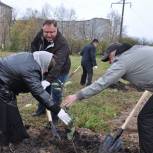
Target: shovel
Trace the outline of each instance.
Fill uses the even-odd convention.
[[[50,113],[50,111],[46,109],[46,111],[49,123],[51,127],[51,131],[53,135],[56,140],[61,141],[61,138],[58,132],[57,131],[56,127],[52,121],[51,111]]]
[[[81,65],[79,65],[73,72],[69,74],[68,79],[70,79],[81,67]]]
[[[113,136],[109,134],[106,136],[104,140],[100,145],[98,153],[116,153],[122,149],[123,147],[123,143],[120,137],[121,136],[123,132],[126,128],[131,119],[132,118],[142,102],[144,102],[146,98],[147,97],[151,94],[150,93],[149,91],[145,91],[142,96],[141,96],[139,100],[127,118],[124,123],[121,127],[122,128],[119,128]]]

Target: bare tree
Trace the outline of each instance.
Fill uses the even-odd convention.
[[[44,19],[51,18],[52,17],[53,9],[48,3],[45,3],[43,7],[42,8],[41,12],[40,17]]]
[[[108,18],[111,20],[110,29],[110,41],[113,42],[118,41],[119,33],[120,33],[120,29],[121,17],[117,12],[113,11],[108,14]],[[123,33],[125,31],[125,27],[123,27]]]
[[[82,21],[81,20],[78,26],[79,26],[79,34],[81,39],[83,40],[87,39],[87,34],[86,27],[86,23]]]
[[[38,10],[34,10],[31,8],[27,8],[22,18],[23,20],[27,20],[31,18],[35,18],[39,17],[39,11]]]
[[[60,6],[56,8],[55,7],[54,14],[54,18],[60,22],[60,25],[59,23],[61,33],[64,34],[66,32],[67,34],[69,30],[70,33],[71,24],[71,21],[76,19],[76,14],[74,10],[72,9],[67,9],[62,5]]]

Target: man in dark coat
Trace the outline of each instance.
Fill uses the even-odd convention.
[[[53,69],[55,64],[54,63],[53,54],[45,51],[37,51],[39,52],[29,53],[25,52],[12,55],[7,57],[1,58],[0,59],[0,146],[3,145],[8,145],[10,142],[14,143],[22,141],[24,138],[28,138],[28,135],[22,121],[17,105],[16,96],[20,93],[24,93],[31,92],[32,95],[41,103],[48,109],[52,111],[66,124],[68,124],[71,120],[68,114],[62,109],[57,105],[55,105],[52,101],[50,94],[44,90],[44,86],[42,85],[43,75],[49,71],[47,70],[49,70]]]
[[[71,63],[70,62],[69,54],[70,52],[67,41],[65,39],[59,31],[57,27],[57,22],[54,20],[46,20],[43,25],[42,29],[41,30],[36,36],[31,44],[31,46],[32,52],[40,50],[45,50],[49,52],[54,54],[54,58],[56,62],[56,64],[55,66],[48,74],[45,81],[44,80],[44,84],[46,84],[46,89],[51,95],[52,93],[53,101],[53,102],[60,105],[62,98],[62,88],[60,91],[61,86],[65,81],[67,79],[70,68]],[[37,111],[32,115],[37,116],[38,116],[44,113],[45,111],[45,107],[41,104],[39,104],[38,107]],[[52,114],[53,120],[56,121],[56,114],[55,116],[53,112]],[[51,87],[50,85],[51,83]]]
[[[91,43],[85,46],[82,50],[80,54],[82,57],[81,61],[81,65],[83,70],[83,73],[81,77],[80,83],[81,85],[85,85],[87,86],[91,84],[92,82],[93,71],[93,67],[96,68],[97,68],[96,57],[96,48],[98,44],[99,43],[97,39],[94,39]]]

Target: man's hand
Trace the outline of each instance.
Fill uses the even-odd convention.
[[[63,103],[62,104],[63,107],[68,107],[72,105],[77,99],[77,97],[74,93],[74,95],[70,95],[65,98]]]
[[[61,109],[57,115],[59,118],[60,119],[67,125],[71,125],[69,124],[73,121],[72,120],[68,113],[65,112],[64,109]]]
[[[42,81],[41,82],[41,83],[44,89],[46,89],[50,84],[48,81],[44,80]]]
[[[98,67],[97,65],[92,68],[96,69],[98,68]]]

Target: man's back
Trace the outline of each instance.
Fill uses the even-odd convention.
[[[80,54],[82,57],[81,63],[82,62],[83,63],[87,63],[92,65],[93,66],[92,64],[95,63],[96,48],[91,44],[89,44],[85,46],[82,50]]]
[[[125,78],[132,83],[140,87],[145,88],[152,88],[153,91],[153,59],[152,61],[153,53],[153,47],[147,46],[134,46],[129,50],[121,55],[119,58],[119,59],[122,63],[123,60],[125,64],[126,73],[124,77]]]
[[[29,92],[29,90],[24,80],[25,78],[28,79],[28,75],[29,75],[29,79],[36,73],[39,80],[41,80],[41,70],[39,66],[34,60],[32,53],[28,53],[24,52],[25,53],[21,53],[13,55],[6,57],[0,59],[0,79],[7,85],[15,92]]]

